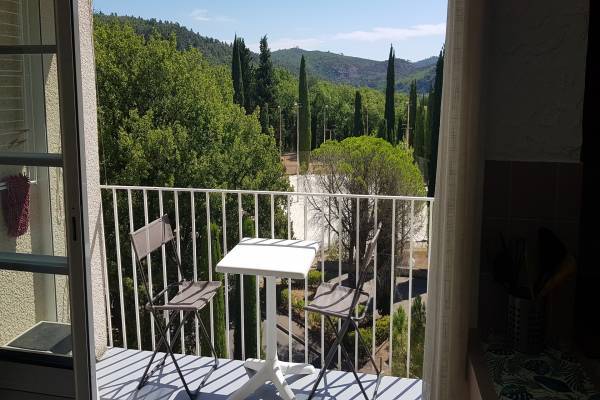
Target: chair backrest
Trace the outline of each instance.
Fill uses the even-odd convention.
[[[174,238],[173,232],[167,215],[166,214],[156,220],[151,222],[145,226],[131,233],[130,234],[132,244],[137,261],[140,262],[147,256],[157,249],[161,248],[162,245],[172,241]]]
[[[365,252],[361,261],[359,278],[356,286],[357,290],[355,297],[354,302],[357,302],[360,296],[360,292],[362,291],[368,275],[369,269],[377,244],[378,239],[381,231],[382,225],[383,224],[379,223],[378,227],[373,236],[370,240],[367,240],[365,247]]]

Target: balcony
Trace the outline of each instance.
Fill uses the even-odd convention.
[[[128,233],[167,213],[175,228],[177,252],[181,255],[185,274],[194,279],[222,279],[224,308],[218,309],[213,300],[206,309],[207,326],[213,344],[222,335],[221,363],[201,391],[199,399],[225,399],[249,379],[242,361],[247,358],[264,356],[264,336],[265,292],[262,278],[251,281],[226,274],[220,276],[213,270],[220,258],[244,236],[308,239],[321,241],[323,245],[307,280],[280,280],[277,285],[278,313],[277,328],[278,355],[281,360],[312,363],[319,369],[333,334],[326,327],[323,320],[303,311],[302,305],[310,301],[316,286],[322,281],[339,282],[351,286],[357,275],[358,263],[354,248],[362,249],[371,231],[381,221],[385,233],[379,243],[373,266],[373,273],[365,287],[374,298],[365,323],[360,328],[368,338],[375,359],[383,368],[384,376],[378,391],[379,399],[421,399],[421,380],[422,344],[417,337],[425,322],[413,320],[414,307],[424,307],[427,294],[427,270],[429,265],[431,198],[417,197],[183,188],[122,186],[102,186],[104,217],[104,276],[108,350],[97,364],[97,375],[100,398],[109,400],[128,399],[188,398],[173,366],[169,361],[151,377],[148,384],[136,392],[136,386],[158,341],[154,323],[143,309],[147,296],[134,262]],[[212,361],[198,331],[198,324],[192,321],[184,326],[175,346],[183,373],[191,388],[195,388],[209,368]],[[359,386],[338,351],[337,362],[321,383],[315,398],[353,399],[362,397]],[[148,290],[150,295],[179,278],[163,253],[151,258],[147,274],[151,281]],[[343,347],[351,354],[367,393],[373,393],[376,377],[367,361],[367,354],[359,349],[358,337],[352,334]],[[297,398],[306,398],[316,378],[315,374],[306,376],[286,376]],[[256,394],[256,398],[276,398],[276,388],[266,384]],[[397,323],[400,313],[404,319],[404,331]]]

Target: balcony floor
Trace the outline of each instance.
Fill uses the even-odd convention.
[[[120,348],[111,348],[97,364],[97,377],[100,400],[155,400],[160,399],[189,400],[172,364],[168,361],[163,369],[156,372],[142,390],[136,391],[136,386],[151,355],[148,351],[127,350]],[[245,382],[248,378],[242,361],[222,359],[218,369],[214,372],[196,399],[224,400]],[[330,371],[322,381],[314,399],[358,400],[363,398],[351,372]],[[412,400],[421,399],[421,380],[391,377],[386,376],[382,379],[377,400]],[[212,358],[176,355],[183,373],[191,389],[196,388],[202,378],[212,364]],[[317,374],[306,376],[287,375],[286,377],[298,399],[307,399]],[[276,389],[271,385],[264,385],[251,399],[278,399]],[[360,373],[361,380],[370,397],[372,393],[376,376]]]

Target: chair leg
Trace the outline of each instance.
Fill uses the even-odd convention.
[[[376,399],[378,390],[381,381],[382,375],[381,377],[382,372],[380,368],[376,364],[372,354],[360,332],[356,323],[356,321],[351,321],[358,335],[359,340],[364,349],[369,356],[371,362],[376,372],[377,379],[374,391],[373,399]]]
[[[171,346],[174,347],[178,340],[180,336],[179,334],[184,324],[180,324],[175,332],[173,337],[173,341],[171,342]],[[160,366],[164,364],[168,355],[166,352],[161,361],[155,368],[150,375],[152,375]],[[171,321],[177,312],[175,310],[170,316],[170,321]],[[187,312],[184,317],[184,321],[187,320]],[[166,329],[165,332],[168,332],[168,329]],[[184,347],[183,343],[182,345],[182,349]]]
[[[159,344],[163,343],[166,345],[167,355],[171,355],[170,356],[186,392],[191,400],[194,400],[195,396],[190,390],[178,364],[173,352],[173,343],[169,344],[167,340],[166,333],[166,328],[170,328],[171,322],[164,328],[159,318],[153,313],[156,322],[159,328],[158,330],[160,334],[161,338]],[[178,333],[189,317],[190,313],[186,313],[180,323],[176,331]]]
[[[203,336],[209,345],[214,358],[214,364],[204,377],[197,389],[197,392],[205,385],[208,379],[213,372],[218,368],[219,364],[218,356],[214,347],[211,341],[205,326],[203,323],[197,310],[195,313],[202,331]]]
[[[352,372],[365,398],[365,400],[370,400],[367,395],[366,392],[358,375],[353,362],[346,350],[344,346],[340,346],[343,356],[350,365],[351,369]],[[341,335],[342,331],[338,332],[340,333],[336,332],[336,335],[340,341],[341,343],[341,338],[345,337]],[[345,321],[349,321],[351,322],[353,321],[349,318]],[[358,330],[354,331],[358,333]],[[346,331],[344,334],[345,335]]]
[[[309,395],[308,400],[312,399],[321,380],[324,376],[328,367],[329,367],[337,351],[337,347],[341,344],[340,336],[338,336],[336,331],[336,339],[330,349],[325,359],[324,365],[323,365],[315,383]],[[345,323],[342,327],[341,331],[347,330],[349,324]],[[331,321],[327,315],[328,320],[331,324]]]
[[[352,321],[352,325],[354,326],[355,330],[356,331],[361,345],[365,351],[369,356],[371,362],[377,374],[378,375],[379,375],[381,371],[380,370],[376,364],[374,360],[370,350],[361,334],[355,321]]]
[[[161,362],[160,362],[149,372],[151,366],[158,352],[163,344],[164,343],[169,343],[164,340],[162,335],[147,365],[143,375],[137,387],[138,390],[142,388],[146,384],[148,380],[164,363],[166,358],[167,353]],[[165,330],[170,329],[173,323],[173,318],[169,318],[169,324],[165,328]],[[153,318],[157,321],[158,319],[154,313],[155,312],[151,312]],[[156,323],[159,324],[159,330],[163,330],[159,322]],[[171,313],[171,317],[174,315]]]

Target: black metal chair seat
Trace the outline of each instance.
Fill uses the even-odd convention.
[[[221,282],[217,281],[199,281],[195,282],[185,281],[179,285],[180,289],[178,293],[164,305],[152,305],[152,307],[157,310],[178,311],[198,311],[208,304],[215,295],[221,286]]]
[[[351,288],[346,287],[339,284],[334,284],[325,282],[320,284],[316,291],[314,298],[305,308],[306,310],[329,316],[343,318],[347,317],[351,311],[356,290]],[[357,305],[366,305],[369,300],[369,295],[365,292],[360,292]]]

